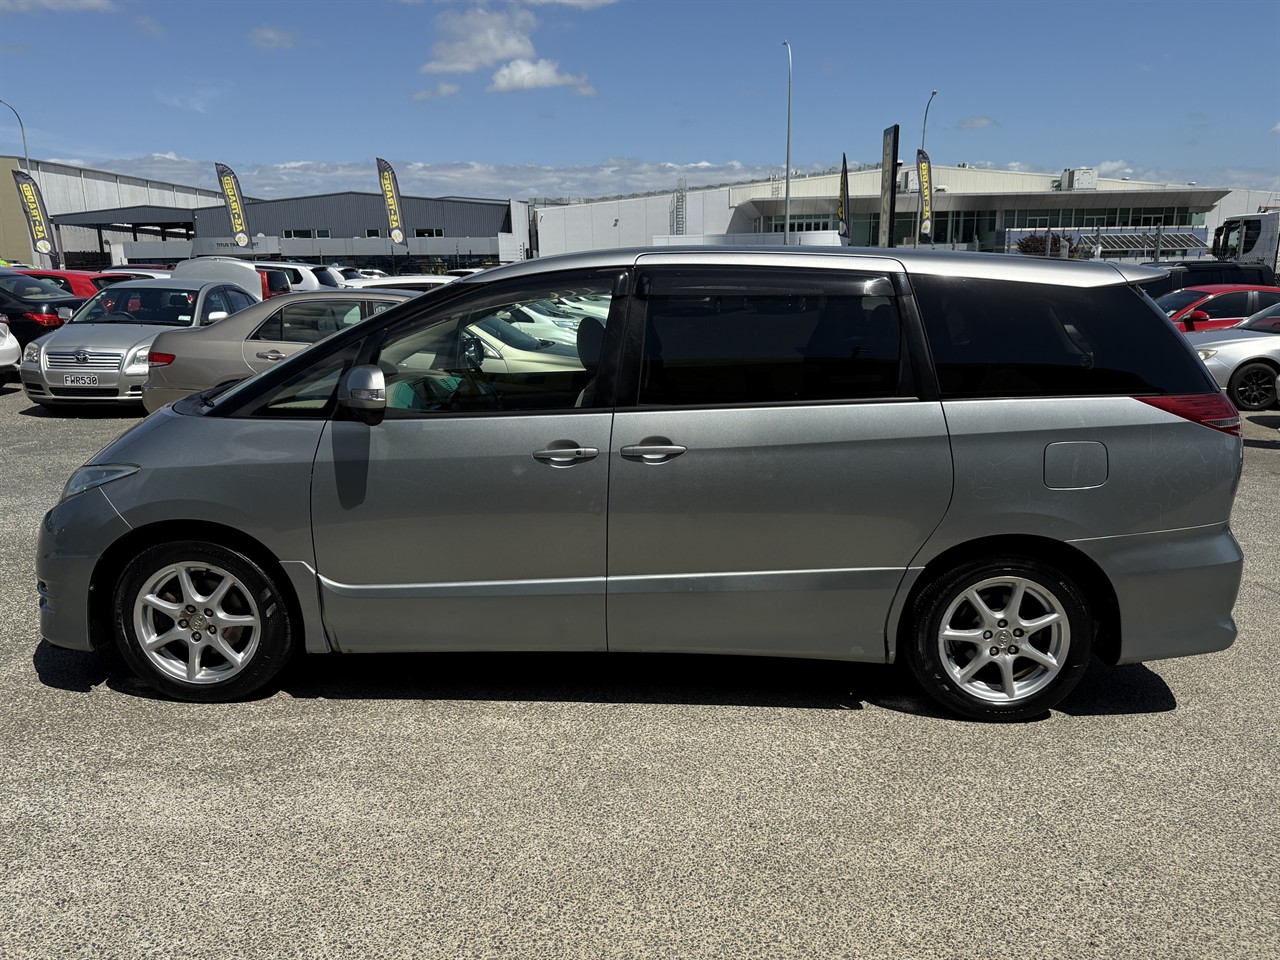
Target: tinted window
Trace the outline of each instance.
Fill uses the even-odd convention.
[[[1280,293],[1265,291],[1256,291],[1256,297],[1255,310],[1261,310],[1280,303]]]
[[[810,279],[780,273],[768,280],[759,272],[742,275],[736,284],[729,279],[694,278],[665,294],[657,284],[646,300],[646,325],[639,398],[642,405],[722,405],[852,400],[900,396],[902,340],[898,307],[888,278],[813,275]],[[835,289],[830,285],[838,281],[847,288]]]
[[[1205,311],[1211,319],[1217,319],[1237,317],[1243,317],[1249,312],[1248,308],[1249,296],[1248,292],[1240,291],[1241,292],[1228,293],[1218,296],[1196,307],[1196,309]]]
[[[933,277],[913,278],[943,398],[1173,394],[1196,394],[1215,389],[1184,339],[1140,294],[1121,286],[1085,289],[1004,281]]]
[[[237,312],[253,304],[255,301],[245,293],[237,288],[228,287],[224,289],[224,294],[231,306],[232,312]]]
[[[311,271],[319,283],[325,286],[337,288],[339,285],[337,281],[329,270],[324,268],[316,268]]]
[[[39,300],[60,299],[68,296],[68,291],[47,279],[19,274],[12,275],[0,275],[0,287],[17,297],[28,300]]]

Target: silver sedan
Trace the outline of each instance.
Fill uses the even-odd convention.
[[[150,413],[174,401],[229,380],[244,379],[266,369],[323,338],[412,297],[410,292],[329,290],[276,296],[211,326],[161,333],[150,346],[148,376],[141,389],[144,404]]]
[[[1280,373],[1280,303],[1258,312],[1234,327],[1186,335],[1217,382],[1226,390],[1238,409],[1248,411],[1264,410],[1274,406],[1277,400],[1277,377]]]

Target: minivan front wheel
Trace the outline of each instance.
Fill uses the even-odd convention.
[[[144,551],[127,566],[116,584],[113,609],[116,641],[130,667],[149,685],[178,700],[218,702],[245,697],[271,681],[286,664],[294,644],[287,604],[272,577],[249,557],[209,542],[186,541],[159,545]]]
[[[966,716],[986,720],[1021,720],[1042,714],[1069,694],[1084,673],[1092,649],[1092,623],[1086,599],[1071,579],[1054,567],[1034,560],[1010,557],[965,563],[936,578],[923,589],[913,603],[910,641],[905,651],[909,665],[927,693],[943,705]]]

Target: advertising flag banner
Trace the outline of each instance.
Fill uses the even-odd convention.
[[[231,225],[231,232],[237,246],[242,248],[250,246],[249,231],[244,209],[243,200],[237,176],[230,167],[216,162],[216,174],[226,205]]]
[[[920,219],[919,234],[921,238],[932,241],[932,206],[933,194],[930,159],[923,149],[917,151],[916,161],[920,196]]]
[[[376,158],[379,180],[386,208],[389,227],[389,235],[394,244],[406,244],[406,236],[402,215],[401,198],[395,173],[391,165],[382,158]]]
[[[850,221],[848,183],[847,156],[842,154],[841,174],[837,214],[838,222],[838,234],[847,241],[850,237]]]
[[[13,177],[21,199],[34,249],[39,253],[50,256],[53,269],[60,269],[60,255],[39,187],[31,176],[26,171],[12,170]]]
[[[894,246],[894,222],[896,211],[896,189],[897,157],[900,127],[896,124],[885,129],[882,148],[882,181],[879,232],[879,246],[890,247]]]

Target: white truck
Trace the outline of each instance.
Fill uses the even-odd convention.
[[[1225,261],[1262,264],[1274,272],[1280,269],[1280,209],[1272,209],[1257,213],[1227,218],[1221,225],[1215,229],[1211,251],[1215,258]]]

